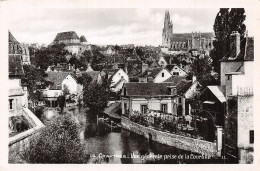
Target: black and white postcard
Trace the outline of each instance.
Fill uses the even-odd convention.
[[[217,169],[259,169],[257,153],[257,128],[259,119],[257,108],[259,104],[258,87],[258,53],[259,1],[243,2],[228,1],[230,4],[199,1],[183,3],[173,1],[152,3],[148,1],[119,2],[115,1],[67,1],[0,1],[1,33],[1,106],[1,143],[0,170],[18,169],[76,169],[79,163],[78,169],[94,169],[98,165],[105,169],[129,169],[136,164],[142,168],[157,169]],[[40,164],[67,164],[63,165],[38,165]],[[107,166],[104,164],[117,164]]]

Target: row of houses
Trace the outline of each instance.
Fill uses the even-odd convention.
[[[197,114],[201,112],[207,112],[215,124],[215,128],[219,127],[223,128],[223,154],[234,162],[245,163],[250,163],[253,155],[254,134],[253,115],[253,102],[254,92],[253,88],[254,54],[254,42],[253,38],[245,38],[245,47],[245,51],[240,50],[240,42],[244,40],[240,40],[240,36],[238,32],[231,33],[231,50],[220,62],[221,67],[220,80],[220,85],[215,85],[207,86],[203,91],[199,91],[200,85],[196,79],[190,80],[185,79],[185,72],[179,67],[173,72],[168,72],[169,64],[162,68],[147,69],[140,75],[138,83],[125,83],[121,92],[122,99],[121,100],[122,115],[126,117],[130,117],[136,112],[146,114],[148,110],[154,110],[173,115],[186,117],[191,116],[192,111],[198,111]],[[197,105],[190,104],[192,99]],[[174,74],[175,71],[180,74]]]

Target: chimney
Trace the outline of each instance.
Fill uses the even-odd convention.
[[[126,62],[125,67],[125,73],[128,74],[127,66],[128,67],[127,63]]]
[[[69,72],[71,69],[71,64],[69,63],[68,67],[69,65]]]
[[[147,64],[143,62],[142,63],[142,69],[141,67],[142,73],[146,70],[148,69],[148,64]]]
[[[193,83],[197,80],[196,76],[193,75],[192,78],[192,83]]]
[[[234,58],[237,57],[238,53],[239,55],[240,49],[240,34],[236,31],[232,31],[232,34],[230,36],[230,57]]]
[[[167,88],[170,90],[171,94],[171,95],[176,96],[177,95],[177,91],[176,86],[168,86]]]

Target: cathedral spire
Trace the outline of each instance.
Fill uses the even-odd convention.
[[[172,38],[173,30],[173,26],[172,22],[170,18],[170,14],[168,8],[165,12],[164,26],[163,30],[162,39],[162,44],[163,46],[167,46],[170,42],[171,36]]]

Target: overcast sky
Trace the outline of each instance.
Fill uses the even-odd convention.
[[[79,36],[84,35],[90,44],[128,44],[132,43],[138,45],[155,45],[157,46],[161,44],[163,24],[166,9],[127,9],[119,8],[115,9],[110,8],[88,9],[46,9],[32,8],[28,9],[16,8],[14,9],[10,8],[8,18],[9,25],[8,26],[9,29],[19,42],[32,43],[43,43],[48,44],[52,42],[58,32],[75,31]],[[196,31],[207,32],[213,32],[213,26],[216,15],[219,10],[218,8],[181,9],[169,9],[172,21],[173,21],[173,33],[180,33]],[[246,24],[250,35],[254,35],[253,30],[253,14],[249,12],[251,11],[246,9]]]

